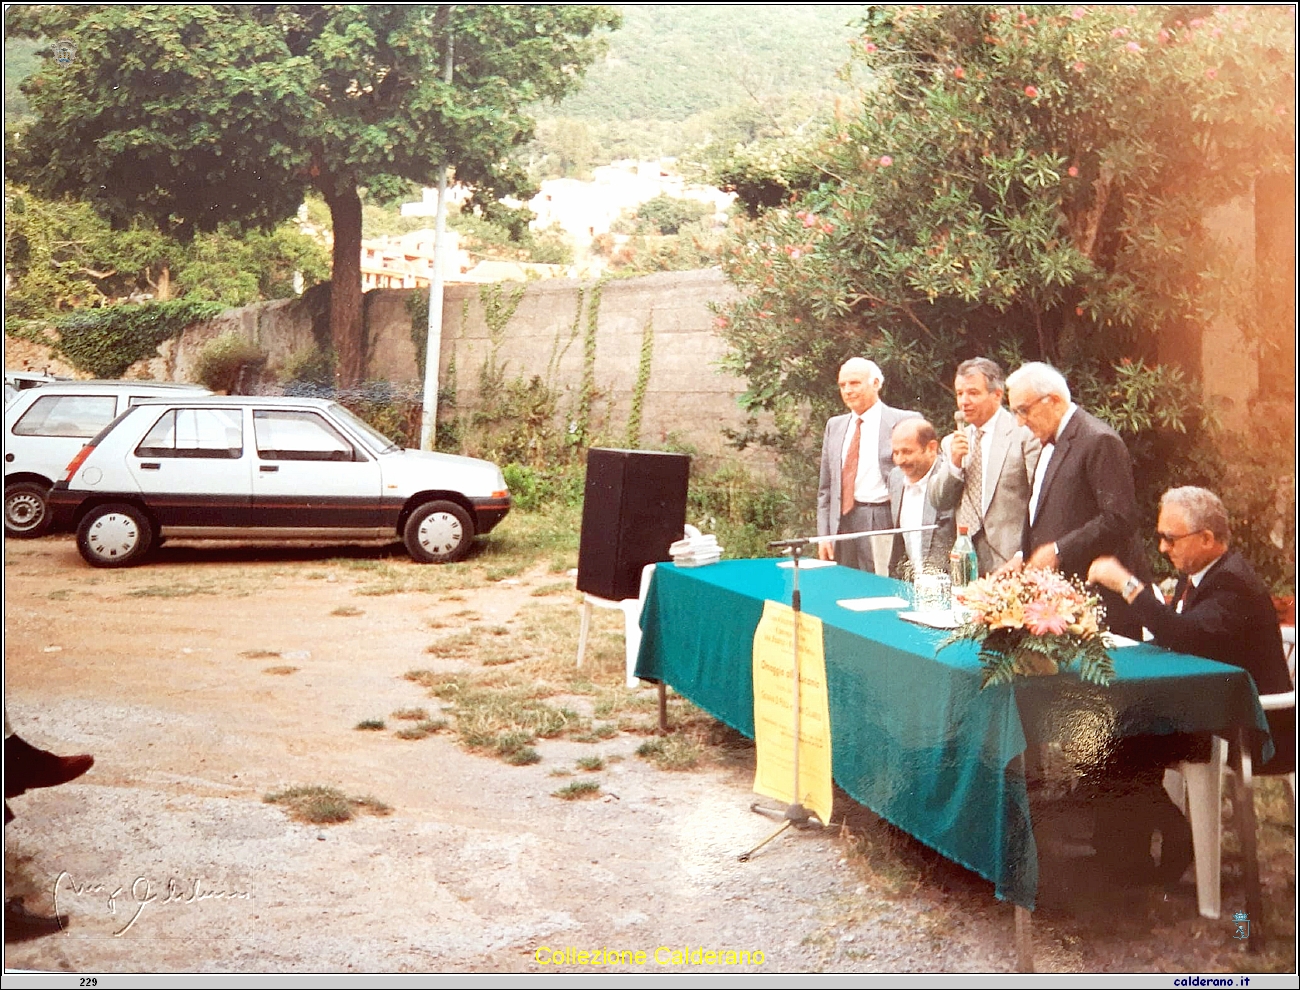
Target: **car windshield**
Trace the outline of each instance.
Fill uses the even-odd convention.
[[[382,434],[344,407],[336,403],[331,403],[329,407],[332,414],[345,423],[352,427],[363,436],[369,440],[380,453],[385,453],[402,450],[400,446]]]

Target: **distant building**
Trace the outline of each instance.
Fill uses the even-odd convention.
[[[725,193],[715,187],[687,183],[682,177],[666,170],[674,161],[636,162],[626,160],[593,169],[593,180],[559,179],[542,181],[540,193],[527,203],[537,217],[530,226],[537,231],[559,225],[579,248],[588,248],[596,235],[609,232],[611,225],[626,210],[634,210],[642,204],[661,195],[701,202],[712,209],[712,219],[718,223],[725,222],[727,213],[736,198],[734,193]]]
[[[428,288],[433,276],[435,230],[422,229],[404,235],[362,240],[361,269],[363,291],[378,288]],[[443,281],[456,281],[473,263],[468,252],[461,249],[459,232],[449,229],[444,232]]]

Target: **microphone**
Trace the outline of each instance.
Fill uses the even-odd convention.
[[[959,409],[954,412],[954,420],[957,430],[965,434],[969,443],[973,445],[974,441],[975,429],[973,424],[969,424],[964,413]]]

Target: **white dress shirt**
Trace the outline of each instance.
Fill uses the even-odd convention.
[[[1056,443],[1078,406],[1071,402],[1063,415],[1055,433],[1052,445],[1044,445],[1036,466],[1031,497],[1029,512],[1030,524],[1035,522],[1043,480],[1056,448]]]
[[[899,511],[899,528],[908,529],[924,526],[923,513],[927,499],[930,474],[928,472],[920,481],[913,483],[905,480]],[[918,531],[902,534],[907,555],[912,567],[914,576],[923,573],[922,532]]]
[[[859,416],[855,415],[850,418],[841,451],[841,467],[847,454],[857,422],[861,420],[861,434],[858,469],[854,489],[854,502],[867,503],[887,503],[889,499],[888,487],[880,472],[879,461],[879,450],[881,423],[881,404],[876,402]],[[846,514],[853,506],[841,506],[841,511]]]

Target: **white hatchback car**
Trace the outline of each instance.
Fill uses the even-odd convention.
[[[55,481],[64,477],[68,464],[87,442],[128,407],[144,400],[163,396],[211,394],[203,386],[175,383],[115,380],[111,381],[58,381],[19,390],[4,413],[4,509],[6,534],[11,537],[37,537],[48,530],[51,520],[45,500]]]
[[[49,497],[57,524],[76,528],[81,555],[93,566],[114,567],[138,563],[158,538],[291,540],[355,540],[399,537],[417,562],[451,562],[466,556],[476,535],[489,532],[510,510],[510,497],[501,469],[488,461],[446,454],[402,449],[337,403],[321,399],[277,397],[213,396],[145,402],[127,411],[95,437],[68,466],[67,479],[56,484]]]

